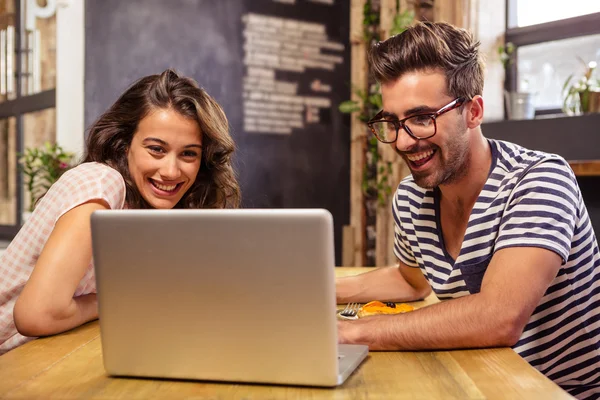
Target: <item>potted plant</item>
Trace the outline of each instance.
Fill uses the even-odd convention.
[[[391,181],[392,165],[388,162],[373,171],[373,167],[377,168],[377,164],[380,160],[381,156],[378,149],[377,140],[373,135],[369,135],[367,140],[367,160],[363,173],[362,190],[365,196],[370,197],[376,197],[379,206],[386,206],[393,189]],[[373,84],[369,91],[371,95],[359,89],[354,89],[355,94],[359,97],[360,101],[349,100],[342,102],[339,106],[339,110],[343,113],[358,113],[356,116],[360,121],[366,124],[370,117],[382,108],[382,100],[378,84]]]
[[[47,142],[39,148],[27,148],[21,156],[19,160],[20,166],[25,178],[25,183],[29,197],[27,210],[24,214],[23,219],[24,221],[34,209],[38,199],[45,194],[52,184],[56,182],[64,172],[70,168],[74,157],[73,153],[67,152],[59,145]]]
[[[585,61],[578,57],[578,58],[585,67],[585,71],[579,80],[573,81],[574,74],[571,74],[564,83],[562,92],[564,97],[563,106],[563,111],[569,115],[575,115],[583,113],[596,112],[600,112],[600,79],[594,77],[594,72],[598,64],[593,61],[586,64]]]
[[[362,191],[367,198],[376,200],[376,206],[385,207],[393,191],[392,180],[392,163],[388,162],[378,165],[381,160],[377,140],[373,135],[368,135],[366,161],[363,172]],[[338,109],[343,113],[354,114],[361,122],[365,123],[382,108],[382,99],[379,84],[371,82],[366,92],[357,88],[352,88],[359,100],[348,100],[341,103]],[[363,40],[368,44],[380,41],[379,22],[379,12],[373,10],[371,3],[365,3],[363,23],[364,29],[364,35]],[[390,35],[396,35],[401,33],[414,22],[415,15],[414,10],[410,9],[395,14],[390,31]]]
[[[505,70],[514,63],[514,55],[515,47],[512,42],[508,42],[504,45],[499,45],[497,49],[498,54],[499,58],[503,65]]]

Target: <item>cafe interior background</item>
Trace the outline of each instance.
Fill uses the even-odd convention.
[[[425,0],[172,0],[0,0],[0,254],[27,218],[40,192],[83,155],[86,128],[136,79],[171,67],[195,79],[225,108],[238,149],[235,162],[242,188],[244,208],[327,208],[335,218],[336,264],[345,266],[388,265],[393,263],[393,221],[390,204],[392,190],[409,171],[397,156],[370,136],[364,121],[378,111],[381,99],[366,62],[366,51],[372,43],[399,32],[415,20],[446,21],[471,30],[478,39],[486,59],[484,135],[563,155],[575,171],[596,232],[600,231],[600,73],[595,67],[600,61],[600,2],[591,0]]]

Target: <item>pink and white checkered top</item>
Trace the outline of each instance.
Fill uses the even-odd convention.
[[[94,162],[81,164],[63,174],[40,201],[32,214],[0,258],[0,355],[32,339],[18,333],[14,324],[13,311],[15,303],[30,275],[58,219],[64,214],[75,207],[94,199],[102,199],[113,209],[124,209],[126,189],[123,178],[119,172],[106,165]],[[73,297],[97,292],[92,259],[76,290]]]

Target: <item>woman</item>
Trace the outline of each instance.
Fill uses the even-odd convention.
[[[71,329],[98,317],[91,239],[90,216],[95,210],[132,208],[222,208],[239,206],[240,190],[229,159],[234,149],[225,115],[219,105],[191,79],[179,75],[170,69],[160,74],[143,78],[130,87],[91,128],[86,145],[87,153],[82,163],[64,174],[38,203],[32,215],[0,258],[0,355],[35,337],[54,334]]]

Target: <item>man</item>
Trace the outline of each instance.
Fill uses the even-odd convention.
[[[409,313],[390,316],[378,316],[339,322],[339,338],[342,343],[366,343],[374,350],[419,350],[510,346],[533,366],[577,397],[597,396],[600,392],[599,299],[600,260],[597,242],[573,172],[562,157],[529,150],[510,143],[486,139],[480,130],[484,112],[483,89],[483,64],[478,53],[479,45],[468,32],[445,23],[419,23],[406,31],[374,46],[368,59],[376,78],[381,83],[383,110],[368,124],[378,139],[391,145],[410,167],[412,175],[401,182],[393,198],[393,213],[395,220],[395,251],[400,266],[379,269],[359,276],[339,279],[337,283],[338,302],[364,302],[376,299],[390,301],[409,301],[424,298],[433,290],[443,302]]]

